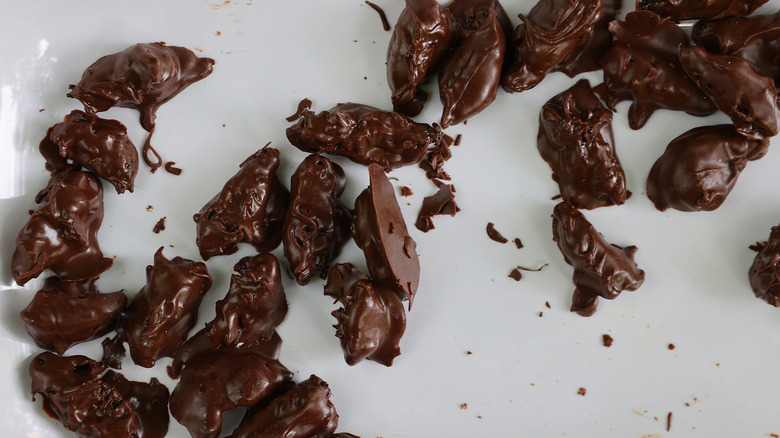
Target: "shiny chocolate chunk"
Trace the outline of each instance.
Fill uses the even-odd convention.
[[[447,215],[454,216],[460,209],[455,201],[455,187],[451,184],[441,184],[434,195],[428,196],[423,199],[422,204],[415,223],[415,227],[423,232],[427,232],[435,228],[432,219],[436,215]]]
[[[770,0],[636,0],[636,10],[648,10],[670,18],[674,20],[679,20],[703,18],[708,19],[717,19],[731,16],[748,15]]]
[[[129,401],[141,421],[141,431],[138,438],[164,438],[167,434],[170,419],[168,411],[169,393],[168,388],[159,382],[156,378],[152,378],[149,383],[132,381],[125,378],[122,374],[109,370],[101,377],[101,381],[111,386],[121,395],[123,399]]]
[[[577,208],[591,209],[602,206],[623,204],[627,198],[625,174],[617,156],[613,143],[612,120],[612,112],[602,104],[591,88],[587,80],[583,78],[573,86],[549,100],[542,108],[539,118],[539,130],[537,138],[537,147],[542,157],[552,168],[552,178],[558,183],[562,199],[570,202]]]
[[[755,296],[764,300],[769,304],[775,307],[780,307],[780,278],[777,273],[780,273],[780,226],[775,226],[771,228],[769,237],[767,241],[759,243],[754,247],[758,252],[749,271],[749,280]]]
[[[291,188],[290,204],[283,223],[283,248],[294,277],[299,284],[305,285],[337,255],[350,236],[352,214],[340,200],[346,184],[346,178],[342,167],[321,155],[310,155],[304,159],[291,178]]]
[[[720,125],[694,128],[671,141],[664,153],[652,167],[647,180],[647,196],[659,210],[663,211],[669,208],[685,211],[710,211],[717,208],[723,203],[735,184],[739,175],[745,167],[748,161],[760,158],[765,154],[769,145],[769,140],[750,140],[742,135],[731,125]]]
[[[40,205],[16,236],[16,249],[11,260],[11,273],[17,284],[21,285],[38,276],[48,268],[65,280],[78,281],[97,277],[112,266],[114,260],[104,257],[98,243],[97,236],[103,217],[103,190],[99,178],[92,173],[79,170],[78,166],[70,165],[52,176],[46,188],[39,192],[34,200]]]
[[[600,62],[604,55],[611,46],[613,37],[609,30],[609,23],[615,20],[621,8],[621,4],[622,0],[601,0],[602,8],[600,16],[593,26],[588,36],[584,45],[560,64],[553,68],[553,71],[559,71],[564,73],[570,77],[574,77],[580,73],[599,70],[602,68]]]
[[[282,184],[276,174],[280,161],[279,150],[266,145],[245,160],[236,174],[227,181],[220,192],[209,201],[193,218],[197,226],[196,243],[204,260],[208,260],[211,256],[232,254],[237,251],[239,242],[251,243],[259,252],[267,252],[276,248],[282,240],[282,225],[289,201],[289,192]]]

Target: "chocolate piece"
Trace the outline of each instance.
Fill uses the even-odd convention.
[[[415,224],[416,228],[424,232],[429,231],[434,228],[432,217],[436,215],[446,215],[454,216],[460,209],[454,201],[455,196],[454,194],[455,190],[453,185],[449,184],[442,184],[434,195],[430,196],[424,198]]]
[[[380,18],[382,25],[384,31],[390,31],[391,27],[384,11],[381,7],[371,2],[366,0],[365,3],[377,12]]]
[[[648,10],[670,18],[674,20],[680,20],[704,18],[707,19],[715,19],[739,15],[749,15],[770,0],[636,0],[636,10]]]
[[[457,36],[456,23],[448,10],[440,5],[437,0],[406,0],[406,6],[399,17],[392,33],[387,52],[387,75],[394,111],[413,117],[420,113],[427,98],[427,93],[419,88],[425,79],[436,70],[443,58],[450,49]]]
[[[699,47],[686,47],[680,46],[679,51],[680,61],[685,71],[718,108],[732,119],[735,127],[742,135],[755,140],[776,135],[780,132],[777,92],[773,79],[758,73],[747,60],[737,56],[712,54]]]
[[[12,275],[17,284],[22,285],[39,275],[48,268],[65,280],[78,281],[97,277],[112,266],[114,260],[104,257],[97,241],[97,233],[103,220],[103,193],[101,181],[92,173],[78,170],[78,166],[70,165],[52,176],[46,188],[39,192],[34,200],[40,205],[16,237],[16,249],[12,257],[11,268]]]
[[[163,246],[154,254],[154,265],[146,266],[146,284],[138,293],[129,306],[118,331],[120,337],[128,343],[131,357],[136,364],[145,367],[152,367],[158,359],[171,355],[186,340],[189,330],[196,324],[198,308],[203,297],[211,286],[212,280],[204,263],[196,262],[179,257],[169,260],[162,254]]]
[[[774,307],[780,307],[780,278],[777,273],[780,273],[780,226],[775,226],[771,228],[768,240],[764,242],[758,243],[752,248],[758,252],[749,270],[749,278],[750,284],[756,297],[762,299]]]
[[[173,175],[179,175],[182,173],[182,169],[174,166],[176,162],[170,161],[169,161],[165,163],[164,167],[165,171]]]
[[[335,257],[349,238],[352,216],[349,210],[340,200],[345,187],[346,179],[343,169],[339,165],[320,155],[309,155],[298,167],[291,179],[291,190],[290,205],[283,223],[283,246],[285,256],[289,262],[293,274],[297,282],[302,285],[308,284],[311,278]]]
[[[609,23],[615,20],[621,8],[621,4],[622,0],[602,0],[602,8],[600,16],[593,26],[587,37],[585,44],[579,49],[566,58],[563,62],[554,67],[552,71],[559,71],[564,73],[570,77],[574,77],[581,73],[599,70],[601,69],[600,61],[612,44],[613,37],[609,30]]]
[[[352,236],[359,247],[363,250],[371,277],[380,284],[396,290],[403,299],[408,299],[410,308],[419,282],[420,266],[415,242],[409,234],[392,186],[384,171],[380,166],[372,164],[369,168],[370,185],[355,200],[355,219],[352,225]]]
[[[122,339],[118,336],[114,336],[113,338],[105,337],[101,343],[103,352],[103,356],[101,359],[101,364],[116,369],[122,369],[122,362],[126,355],[126,351]]]
[[[684,30],[668,19],[661,19],[658,15],[648,11],[634,11],[627,14],[624,21],[618,20],[611,22],[609,28],[615,39],[612,46],[604,56],[601,62],[604,70],[603,96],[608,107],[614,111],[616,103],[626,100],[633,100],[628,115],[630,128],[638,129],[643,126],[655,110],[663,108],[678,111],[684,111],[691,115],[700,116],[712,114],[717,109],[708,98],[685,73],[678,59],[677,52],[680,45],[688,45],[688,38]]]
[[[520,281],[522,278],[523,277],[521,272],[519,269],[515,268],[514,267],[508,276],[516,281]]]
[[[241,423],[230,438],[314,437],[331,437],[337,426],[339,417],[334,406],[329,400],[331,392],[326,382],[315,375],[311,375],[306,381],[290,386],[284,391],[271,399],[249,409]],[[354,436],[349,434],[337,434],[343,436]]]
[[[293,122],[299,119],[307,109],[311,108],[312,101],[307,98],[304,98],[299,102],[295,113],[284,119],[288,122]]]
[[[489,222],[486,227],[487,234],[490,239],[499,243],[507,243],[508,239],[504,237],[501,233],[496,230],[494,224],[491,222]]]
[[[209,201],[193,218],[197,225],[197,235],[196,242],[204,261],[215,255],[226,255],[235,253],[238,249],[238,242],[247,242],[255,246],[258,252],[268,252],[276,248],[282,240],[282,223],[289,204],[289,192],[281,183],[276,174],[280,161],[279,151],[267,145],[245,160],[236,174],[227,181],[220,192]]]
[[[603,334],[602,336],[602,340],[603,346],[608,348],[612,345],[614,340],[613,339],[610,334]]]
[[[575,289],[571,310],[583,316],[591,316],[596,309],[598,296],[613,300],[624,290],[636,291],[643,283],[645,274],[634,262],[635,245],[623,248],[607,242],[604,238],[570,202],[564,201],[555,206],[553,214],[553,239],[557,244],[566,262],[574,267],[573,278]]]
[[[127,304],[127,298],[123,292],[99,293],[95,286],[93,279],[77,282],[63,280],[58,277],[48,277],[44,287],[36,293],[33,299],[25,309],[19,313],[27,331],[39,347],[55,351],[61,355],[73,345],[95,339],[108,333],[113,330],[121,312]]]
[[[352,366],[365,359],[371,360],[386,366],[391,366],[395,357],[400,354],[399,344],[406,327],[406,315],[401,299],[396,291],[371,280],[361,272],[348,264],[336,264],[329,269],[324,293],[340,302],[344,306],[331,313],[337,320],[336,335],[340,340],[346,363]]]
[[[234,267],[235,273],[231,276],[230,287],[225,297],[216,303],[216,317],[206,325],[207,334],[215,345],[252,344],[261,340],[268,340],[275,333],[275,329],[285,318],[288,308],[286,298],[281,279],[281,272],[278,260],[273,254],[266,253],[242,258]]]
[[[169,393],[168,388],[159,382],[156,378],[152,378],[149,383],[132,381],[127,380],[122,374],[109,370],[100,378],[103,382],[113,387],[121,396],[124,400],[128,400],[138,416],[141,423],[141,431],[138,438],[164,438],[167,434],[170,419],[168,411]]]
[[[319,152],[343,156],[357,163],[368,165],[373,163],[389,169],[417,163],[421,161],[429,146],[440,142],[441,134],[440,128],[417,122],[398,112],[386,112],[366,105],[351,103],[342,103],[329,110],[316,114],[311,111],[304,111],[300,121],[286,129],[287,137],[291,144],[303,151],[313,153]]]
[[[539,118],[539,130],[537,138],[537,146],[542,158],[552,167],[552,177],[558,184],[563,199],[572,203],[575,207],[591,209],[603,206],[623,204],[628,196],[625,174],[617,156],[613,143],[612,120],[612,112],[604,106],[595,94],[586,79],[582,79],[569,89],[551,98],[542,108]]]
[[[126,190],[133,191],[135,177],[138,170],[138,153],[135,146],[128,137],[126,127],[117,120],[101,119],[95,115],[74,109],[63,121],[49,128],[45,138],[40,142],[39,150],[46,160],[46,169],[56,173],[67,166],[68,160],[90,169],[98,176],[110,182],[120,194]]]
[[[663,154],[652,167],[647,180],[647,196],[659,210],[663,211],[669,208],[685,211],[714,210],[722,204],[736,183],[737,179],[749,160],[755,160],[762,157],[767,151],[769,140],[751,140],[743,136],[731,125],[719,125],[694,128],[671,141]]]
[[[515,237],[514,242],[515,244],[518,249],[522,249],[524,246],[521,240],[522,239],[516,238]]]
[[[158,234],[162,231],[165,230],[165,221],[167,217],[162,217],[162,218],[158,220],[158,222],[154,225],[153,230],[154,234]]]
[[[519,15],[522,22],[516,29],[513,39],[515,43],[515,58],[502,77],[502,87],[509,92],[519,92],[532,88],[541,82],[547,73],[559,66],[570,63],[583,48],[600,17],[602,12],[602,0],[579,2],[568,0],[540,0],[531,10],[527,16]]]

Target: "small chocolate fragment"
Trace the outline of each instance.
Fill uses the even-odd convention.
[[[282,184],[276,174],[280,161],[279,151],[267,145],[245,160],[236,174],[227,181],[220,192],[211,199],[193,218],[197,225],[197,235],[196,242],[204,261],[215,255],[228,255],[237,252],[239,242],[249,242],[260,252],[267,252],[276,248],[282,240],[282,225],[289,203],[289,192]]]
[[[182,173],[182,169],[177,167],[175,167],[175,162],[171,161],[169,161],[165,163],[164,167],[165,171],[173,175],[179,175]]]
[[[406,0],[406,6],[399,17],[392,34],[388,47],[386,58],[388,84],[392,93],[391,98],[394,110],[411,117],[418,115],[421,111],[427,98],[427,93],[419,88],[428,76],[435,72],[443,58],[450,49],[457,36],[456,23],[450,12],[439,4],[438,0]]]
[[[762,299],[774,307],[780,307],[780,278],[777,273],[780,273],[780,226],[775,226],[771,228],[769,239],[765,242],[757,243],[753,249],[758,252],[749,271],[749,280],[755,296]]]
[[[491,222],[489,222],[486,227],[487,234],[490,239],[499,243],[507,243],[508,239],[503,236],[500,232],[495,229],[495,225]]]
[[[749,161],[761,158],[767,151],[769,144],[767,139],[751,140],[743,136],[731,125],[720,125],[694,128],[671,141],[663,154],[652,167],[647,180],[647,195],[657,209],[663,211],[669,208],[685,211],[713,211],[722,204],[736,183],[738,177]]]
[[[158,220],[158,222],[154,225],[153,230],[154,234],[158,234],[162,231],[165,230],[165,223],[166,217],[162,217],[162,218]]]
[[[608,299],[614,299],[624,290],[636,291],[643,283],[645,274],[636,264],[633,258],[637,248],[633,246],[623,248],[607,242],[604,238],[570,202],[564,201],[555,206],[553,214],[553,239],[557,244],[566,262],[574,267],[573,278],[575,289],[571,310],[583,316],[590,316],[595,312],[599,296]]]
[[[429,231],[434,228],[432,217],[436,215],[446,215],[454,216],[460,209],[455,202],[455,190],[453,185],[449,184],[442,184],[435,194],[424,198],[415,224],[416,228],[424,232]]]
[[[414,195],[412,189],[407,186],[402,186],[398,189],[400,189],[400,195],[406,197]]]
[[[285,130],[287,137],[291,144],[303,151],[313,153],[319,152],[346,157],[354,162],[366,165],[377,164],[386,169],[396,168],[420,162],[430,146],[437,144],[441,141],[442,132],[438,127],[416,122],[399,112],[387,112],[365,105],[353,103],[342,103],[329,110],[317,114],[312,111],[304,111],[299,121]]]
[[[379,6],[371,2],[366,0],[365,3],[377,12],[380,18],[382,25],[384,31],[389,31],[393,28],[390,25],[386,15],[383,9]]]
[[[542,157],[552,168],[552,177],[558,184],[563,199],[572,203],[575,207],[589,209],[605,206],[623,204],[627,198],[625,174],[617,156],[613,143],[612,120],[612,112],[604,106],[595,94],[586,79],[582,79],[569,89],[555,96],[544,105],[539,117],[539,130],[537,138],[537,147]]]
[[[299,285],[307,285],[311,278],[337,256],[343,246],[350,237],[350,229],[352,218],[350,211],[340,200],[345,187],[346,179],[343,169],[339,165],[320,155],[309,155],[298,167],[291,179],[291,188],[290,204],[283,223],[283,246],[285,256],[289,262],[294,276]]]
[[[603,346],[609,348],[613,343],[614,339],[608,334],[603,334],[602,336],[602,340]]]
[[[38,276],[48,268],[64,280],[78,281],[97,277],[112,266],[114,260],[104,257],[97,240],[97,234],[103,220],[103,193],[101,181],[92,173],[78,170],[78,166],[70,165],[52,176],[46,188],[39,192],[34,200],[40,205],[16,237],[16,249],[11,260],[11,273],[17,284],[21,285]]]
[[[750,15],[761,6],[770,0],[636,0],[636,10],[648,10],[670,18],[674,20],[699,19],[717,19],[731,16],[746,15]]]
[[[523,277],[523,276],[520,270],[514,267],[508,276],[508,277],[513,279],[516,281],[520,281]]]
[[[46,169],[53,172],[60,171],[66,167],[68,160],[92,170],[97,176],[110,182],[120,194],[126,190],[133,192],[134,182],[138,169],[138,151],[127,135],[126,127],[117,120],[103,119],[91,114],[78,110],[73,110],[63,121],[49,128],[45,138],[40,142],[39,150],[46,160]]]

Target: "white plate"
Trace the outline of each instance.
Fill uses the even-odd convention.
[[[641,289],[601,303],[596,315],[588,319],[569,312],[572,291],[571,272],[551,238],[550,217],[557,188],[536,149],[537,119],[541,104],[576,81],[553,73],[539,87],[522,94],[499,93],[497,102],[465,124],[446,130],[464,137],[446,166],[457,189],[458,216],[434,218],[436,229],[426,234],[411,227],[422,262],[422,279],[402,344],[402,353],[390,369],[368,361],[347,367],[333,330],[332,299],[323,296],[320,279],[303,288],[284,278],[291,311],[279,330],[284,342],[280,360],[302,380],[314,372],[329,383],[340,418],[340,430],[366,437],[586,436],[591,437],[730,436],[761,437],[780,432],[777,416],[780,404],[780,311],[753,297],[746,275],[754,255],[747,245],[767,238],[770,227],[780,222],[778,150],[747,166],[731,196],[719,210],[709,213],[658,212],[645,195],[644,184],[650,167],[671,139],[694,126],[728,122],[723,115],[697,118],[659,110],[641,131],[629,131],[626,121],[627,103],[621,104],[615,117],[616,146],[634,196],[624,205],[585,213],[611,243],[639,246],[636,260],[648,275]],[[106,185],[106,215],[99,236],[105,254],[116,257],[115,266],[98,281],[102,292],[124,289],[131,297],[145,284],[144,269],[159,246],[165,245],[165,255],[198,259],[192,215],[216,193],[246,157],[269,141],[283,151],[282,179],[287,181],[304,154],[288,144],[284,132],[299,100],[308,96],[317,112],[344,100],[390,108],[384,61],[390,33],[382,31],[377,13],[360,1],[203,1],[65,2],[49,1],[7,3],[0,19],[2,58],[0,65],[0,281],[0,345],[4,353],[0,361],[0,428],[13,437],[72,436],[30,401],[29,359],[40,351],[26,334],[17,315],[42,283],[40,278],[20,289],[10,278],[9,266],[15,238],[47,177],[37,146],[47,129],[80,104],[64,95],[92,61],[138,42],[164,41],[216,59],[214,73],[160,108],[154,142],[161,154],[185,170],[179,177],[141,167],[134,192],[119,196]],[[214,302],[225,294],[233,263],[253,251],[245,246],[239,254],[213,258],[207,263],[216,283],[202,306],[200,325],[213,317]],[[410,186],[415,195],[399,199],[408,223],[413,222],[422,199],[436,190],[414,166],[393,171],[394,184]],[[368,181],[363,167],[338,159],[350,176],[344,199],[349,206]],[[118,109],[104,115],[125,122],[138,146],[145,138],[134,111]],[[126,362],[122,371],[131,379],[165,378],[165,359],[150,371]],[[484,231],[490,221],[508,238],[521,237],[524,249],[492,242]],[[517,282],[506,276],[515,265],[535,267],[549,265]],[[338,260],[365,266],[361,253],[351,241]],[[435,122],[442,108],[435,96],[417,120]],[[513,23],[534,1],[504,2]],[[377,0],[393,22],[404,4],[400,1]],[[93,342],[70,351],[99,357],[99,345]],[[187,437],[186,430],[171,420],[170,437]],[[227,414],[225,431],[230,433],[240,414]],[[165,232],[152,234],[154,223],[167,216]],[[776,11],[780,1],[774,0],[758,12]],[[602,345],[603,333],[615,338],[610,349]],[[598,84],[599,73],[584,75]]]

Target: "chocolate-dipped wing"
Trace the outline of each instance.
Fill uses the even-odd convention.
[[[411,117],[418,115],[421,111],[427,98],[427,93],[419,88],[425,79],[437,69],[439,64],[454,42],[457,35],[457,30],[455,22],[449,11],[434,0],[406,0],[406,6],[399,17],[392,33],[387,52],[387,79],[392,95],[393,110]]]
[[[635,245],[623,248],[607,242],[604,238],[570,202],[564,201],[555,206],[553,213],[553,239],[557,244],[566,262],[574,267],[573,278],[575,291],[571,310],[583,316],[591,316],[595,310],[598,297],[614,299],[624,290],[636,290],[643,284],[645,274],[634,262]]]
[[[624,21],[614,20],[609,27],[615,39],[612,46],[604,56],[601,62],[604,72],[603,96],[608,106],[613,110],[618,102],[625,100],[633,100],[628,115],[630,128],[635,129],[641,128],[656,109],[666,109],[685,112],[697,116],[709,115],[716,111],[716,107],[686,74],[679,61],[677,54],[679,45],[688,45],[688,38],[684,31],[669,19],[662,19],[656,14],[649,11],[634,11],[627,14]]]
[[[112,266],[114,260],[104,257],[98,243],[97,236],[103,217],[103,193],[101,181],[92,173],[78,170],[78,166],[70,165],[52,176],[47,186],[36,197],[36,202],[41,204],[18,234],[16,238],[16,249],[12,257],[11,266],[12,275],[17,284],[22,285],[39,275],[48,268],[63,279],[76,281],[95,278]]]
[[[278,260],[273,254],[266,253],[242,258],[234,267],[235,273],[231,276],[230,287],[225,297],[216,303],[216,317],[206,325],[207,334],[215,345],[253,344],[259,341],[271,339],[277,326],[284,320],[288,309],[286,298],[281,278],[281,271]]]
[[[306,157],[298,167],[291,179],[291,192],[290,203],[283,225],[283,243],[284,253],[289,263],[294,277],[299,284],[304,285],[319,271],[323,269],[339,252],[349,238],[352,216],[349,210],[340,200],[345,187],[346,179],[343,169],[323,156],[314,154]]]
[[[204,260],[216,255],[226,255],[236,253],[239,241],[252,244],[260,252],[268,252],[276,248],[282,240],[282,223],[289,204],[289,192],[281,183],[276,173],[280,162],[279,150],[266,145],[245,160],[240,166],[239,170],[226,182],[221,191],[208,202],[193,217],[197,227],[196,243]]]
[[[723,113],[729,116],[738,132],[751,139],[760,139],[774,136],[780,132],[780,114],[777,101],[777,90],[773,79],[757,72],[748,60],[737,56],[712,54],[700,47],[680,46],[679,51],[680,61],[687,74]]]
[[[769,304],[775,307],[780,307],[780,270],[780,226],[775,226],[771,228],[769,237],[767,241],[756,244],[757,253],[748,273],[750,284],[756,297],[764,300]]]
[[[552,168],[552,178],[558,183],[562,199],[571,202],[575,207],[590,209],[603,206],[623,204],[629,195],[626,189],[625,174],[617,156],[613,143],[612,120],[612,112],[602,104],[591,88],[587,80],[583,79],[570,88],[550,99],[542,108],[539,118],[539,130],[537,138],[537,147],[542,157]]]
[[[770,0],[636,0],[636,9],[652,11],[661,15],[669,17],[674,20],[699,19],[699,18],[712,19],[717,19],[731,16],[746,15],[750,15],[761,6]]]
[[[685,211],[714,210],[722,204],[734,186],[740,173],[745,167],[748,161],[758,159],[766,153],[769,143],[767,139],[751,140],[738,133],[733,125],[719,125],[693,128],[670,142],[664,153],[652,167],[647,180],[647,196],[659,210],[663,211],[669,208]]]

